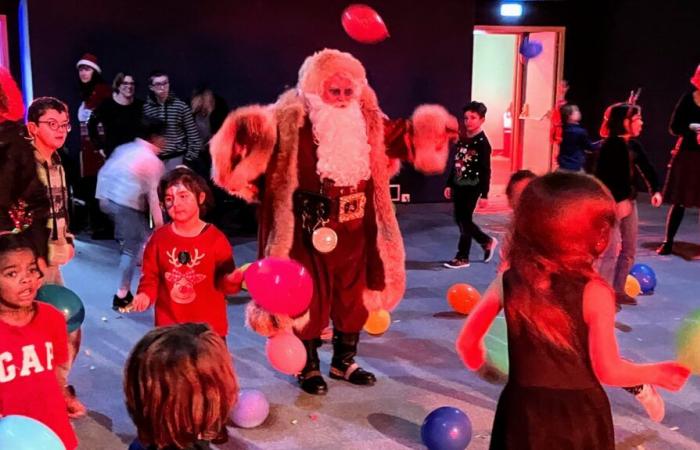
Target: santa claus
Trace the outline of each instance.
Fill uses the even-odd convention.
[[[274,105],[244,107],[232,112],[210,143],[214,181],[231,193],[250,202],[260,202],[259,255],[291,258],[301,263],[313,275],[314,291],[309,310],[300,318],[271,316],[251,302],[246,312],[248,326],[266,337],[282,329],[292,328],[303,342],[307,353],[306,365],[298,376],[300,387],[310,394],[326,394],[328,387],[321,374],[317,350],[322,342],[320,336],[331,320],[333,325],[333,354],[329,376],[358,385],[373,385],[377,378],[355,362],[360,332],[370,311],[382,308],[392,310],[403,296],[405,287],[404,246],[389,194],[389,180],[404,159],[426,174],[442,173],[445,165],[449,140],[457,135],[457,120],[438,105],[423,105],[415,111],[411,120],[388,120],[380,109],[374,92],[368,85],[364,66],[349,53],[326,49],[307,58],[301,67],[297,86],[282,95]]]

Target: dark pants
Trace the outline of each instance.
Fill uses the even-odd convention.
[[[333,325],[336,330],[346,333],[355,333],[360,332],[369,314],[363,303],[363,292],[367,285],[366,269],[367,261],[367,241],[364,220],[360,219],[341,223],[333,221],[328,224],[338,235],[338,245],[331,253],[323,254],[313,248],[310,237],[303,232],[299,219],[295,225],[295,237],[290,257],[304,265],[312,276],[314,283],[313,294],[309,309],[310,317],[309,324],[297,335],[304,340],[318,338],[329,323],[329,318],[333,321]]]
[[[677,204],[673,204],[669,210],[667,218],[666,231],[665,241],[668,243],[673,243],[676,234],[684,217],[685,207],[681,205]]]
[[[461,259],[469,259],[472,237],[478,243],[483,246],[489,243],[491,238],[480,229],[473,221],[473,214],[480,196],[480,192],[477,188],[463,187],[461,188],[452,188],[452,198],[454,205],[454,217],[460,231],[460,236],[456,258]]]

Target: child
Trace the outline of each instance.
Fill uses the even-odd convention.
[[[633,364],[620,358],[614,332],[614,295],[610,288],[594,271],[593,262],[606,248],[615,220],[614,203],[605,188],[591,176],[567,173],[552,173],[531,181],[517,205],[508,242],[507,258],[511,267],[497,277],[468,319],[457,341],[457,350],[466,366],[475,371],[485,363],[484,336],[500,310],[504,308],[507,326],[510,367],[509,380],[499,399],[492,431],[491,449],[564,448],[614,450],[614,433],[609,401],[600,383],[618,386],[653,384],[677,392],[689,377],[689,369],[675,362]]]
[[[242,283],[242,272],[235,269],[231,247],[225,235],[214,226],[205,222],[201,218],[209,208],[211,201],[211,194],[204,179],[189,169],[180,167],[167,174],[160,183],[158,194],[172,222],[156,230],[146,245],[142,268],[142,277],[132,305],[134,311],[142,311],[155,304],[155,325],[160,326],[188,322],[203,322],[209,324],[217,334],[225,339],[228,327],[224,294],[238,292]]]
[[[579,125],[581,118],[581,114],[578,106],[571,104],[565,104],[560,109],[560,114],[563,125],[562,137],[557,158],[559,169],[577,172],[583,172],[586,159],[586,151],[590,150],[591,144],[586,130]]]
[[[210,450],[209,441],[215,438],[224,427],[229,414],[237,399],[238,387],[234,370],[224,342],[205,324],[188,323],[154,329],[145,335],[136,345],[126,361],[124,372],[124,388],[128,413],[136,426],[139,440],[148,446],[146,450]]]
[[[612,230],[611,243],[601,259],[599,273],[613,286],[617,303],[621,305],[636,305],[637,301],[625,293],[624,288],[626,280],[635,258],[637,242],[638,220],[636,201],[636,179],[639,174],[652,195],[651,202],[654,207],[659,207],[662,201],[655,172],[648,160],[639,142],[634,139],[640,135],[643,124],[640,106],[625,103],[612,105],[606,113],[601,130],[605,138],[600,149],[595,174],[611,192],[616,203],[617,226]]]
[[[536,178],[536,176],[532,171],[525,169],[514,172],[510,177],[506,187],[506,195],[509,206],[511,210],[515,210],[515,208],[523,191],[532,180]]]
[[[23,235],[5,231],[0,236],[0,351],[0,416],[11,415],[22,415],[36,419],[51,428],[61,439],[67,450],[74,450],[77,446],[77,439],[68,417],[83,415],[86,409],[64,388],[69,365],[66,322],[63,314],[52,306],[35,300],[38,289],[41,285],[42,275],[37,264],[37,256],[30,241]]]
[[[491,147],[487,138],[482,129],[487,109],[483,103],[472,101],[463,108],[466,137],[459,140],[456,145],[457,149],[444,192],[445,199],[452,199],[454,206],[454,216],[460,231],[460,237],[456,257],[444,264],[445,267],[454,269],[470,267],[469,256],[472,237],[480,244],[484,252],[484,262],[488,262],[492,259],[497,243],[496,239],[485,234],[473,221],[473,213],[478,204],[482,208],[487,207],[491,172],[490,161]]]
[[[131,285],[137,262],[141,260],[144,244],[150,233],[147,211],[152,218],[156,229],[164,224],[157,191],[158,184],[165,171],[164,165],[157,156],[165,142],[165,123],[158,119],[144,118],[139,133],[140,137],[129,143],[119,146],[98,173],[96,195],[99,200],[102,211],[109,215],[115,226],[115,235],[120,243],[120,266],[121,278],[116,292],[112,300],[112,309],[117,310],[128,307],[132,300]]]

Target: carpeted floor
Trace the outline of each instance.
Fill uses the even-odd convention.
[[[264,339],[243,328],[243,306],[248,299],[244,294],[231,299],[228,311],[231,330],[228,340],[242,387],[262,390],[271,404],[270,418],[259,428],[250,430],[230,428],[231,442],[218,447],[223,450],[238,449],[391,449],[422,448],[419,428],[425,416],[434,408],[447,405],[459,407],[469,415],[475,432],[469,449],[487,449],[491,424],[500,386],[489,384],[463,368],[454,351],[454,340],[465,318],[450,311],[445,299],[446,289],[455,282],[468,282],[482,292],[496,274],[497,257],[490,264],[474,263],[467,270],[442,269],[442,262],[454,256],[457,234],[449,204],[425,205],[398,205],[398,217],[404,232],[407,254],[408,284],[405,298],[392,316],[392,327],[381,337],[362,336],[359,360],[380,379],[375,387],[362,388],[329,379],[330,394],[318,398],[301,392],[293,379],[274,371],[265,360]],[[122,366],[131,347],[152,325],[152,311],[123,317],[110,309],[117,273],[118,257],[115,243],[78,241],[76,258],[65,269],[66,285],[81,295],[88,313],[83,328],[83,347],[70,379],[89,411],[88,417],[74,422],[84,450],[126,449],[136,433],[123,405]],[[698,262],[700,237],[697,212],[688,214],[679,234],[681,256],[657,257],[652,250],[662,237],[666,209],[655,210],[642,205],[638,260],[655,268],[659,282],[655,295],[641,298],[639,306],[625,308],[618,316],[618,337],[623,355],[638,362],[673,358],[675,332],[684,316],[700,306],[700,266]],[[700,449],[700,380],[695,376],[680,394],[663,393],[668,411],[662,424],[651,423],[633,397],[620,389],[608,388],[614,415],[617,442],[620,449]],[[476,219],[490,233],[502,238],[508,220],[503,208],[493,207]],[[239,265],[255,259],[255,239],[234,237],[236,261]],[[330,353],[328,344],[321,350],[322,370],[327,371]],[[472,259],[478,261],[480,248],[473,246]]]

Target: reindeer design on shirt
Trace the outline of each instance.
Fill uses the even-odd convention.
[[[172,286],[170,293],[170,297],[175,303],[182,304],[188,304],[194,301],[196,297],[196,293],[194,285],[199,283],[206,279],[206,275],[200,274],[192,269],[199,264],[206,254],[199,254],[198,248],[194,250],[194,258],[190,257],[189,253],[185,251],[178,253],[176,246],[169,252],[165,251],[170,263],[174,267],[173,270],[165,273],[165,278]]]

